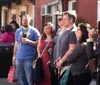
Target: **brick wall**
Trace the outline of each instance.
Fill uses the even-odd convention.
[[[41,9],[41,5],[46,4],[54,0],[36,0],[36,14],[35,12],[36,16],[35,23],[36,28],[38,28],[41,32],[42,26],[42,22]]]
[[[96,27],[97,19],[97,0],[77,0],[77,11],[76,9],[78,17],[78,18],[82,17],[84,19],[87,21],[89,22],[87,23],[89,23],[93,26],[91,27]]]

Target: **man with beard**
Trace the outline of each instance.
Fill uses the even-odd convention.
[[[40,34],[37,29],[29,25],[29,17],[28,15],[24,15],[22,19],[22,27],[20,27],[20,28],[16,30],[15,40],[14,51],[13,55],[13,59],[12,63],[15,64],[16,64],[16,69],[20,85],[34,85],[34,83],[33,79],[34,75],[33,71],[32,64],[34,60],[36,51],[36,47],[38,42],[39,36]],[[16,63],[15,61],[16,58]]]

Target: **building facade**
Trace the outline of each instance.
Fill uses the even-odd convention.
[[[97,22],[98,18],[100,15],[98,15],[97,14],[98,10],[97,12],[98,7],[97,9],[98,3],[97,5],[98,1],[96,0],[36,0],[36,20],[35,24],[37,28],[39,28],[41,31],[43,28],[43,26],[44,22],[49,21],[53,22],[54,25],[56,25],[56,18],[55,14],[57,11],[62,12],[67,11],[71,11],[76,12],[77,16],[78,19],[81,20],[88,22],[93,28],[96,27]],[[48,10],[47,12],[46,10],[48,9]],[[46,12],[43,11],[45,10],[46,11]],[[49,14],[48,12],[49,10]]]
[[[31,24],[40,30],[41,33],[43,30],[43,26],[45,22],[50,21],[55,25],[55,28],[57,28],[57,21],[56,17],[57,18],[56,14],[59,10],[59,12],[70,11],[76,12],[77,14],[78,19],[82,19],[86,21],[92,25],[92,27],[96,27],[97,21],[98,20],[100,20],[100,0],[2,0],[2,4],[0,1],[0,26],[4,26],[9,23],[12,19],[16,20],[19,24],[20,25],[21,25],[21,21],[22,17],[23,14],[27,13],[32,17],[32,21]]]
[[[1,26],[6,26],[4,25],[9,24],[9,22],[13,21],[11,20],[16,20],[19,25],[21,26],[22,16],[25,14],[29,14],[30,15],[32,19],[31,23],[34,27],[34,21],[35,23],[34,19],[35,21],[35,1],[31,0],[33,1],[29,0],[11,0],[10,5],[9,3],[10,7],[9,7],[5,5],[4,4],[1,8]]]
[[[36,27],[40,29],[40,33],[41,32],[43,31],[43,27],[46,21],[47,23],[48,21],[51,22],[56,26],[56,21],[57,23],[56,19],[57,21],[56,16],[56,12],[58,11],[62,12],[62,4],[60,0],[36,0],[36,22],[35,23]]]

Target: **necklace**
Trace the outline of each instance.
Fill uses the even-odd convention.
[[[30,35],[30,29],[28,29],[28,31],[26,33],[23,32],[23,30],[20,32],[20,36],[25,38],[29,38]],[[23,29],[23,28],[22,28]]]

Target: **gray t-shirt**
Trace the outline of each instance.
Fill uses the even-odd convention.
[[[77,42],[76,36],[74,31],[72,30],[67,30],[64,34],[60,36],[60,40],[61,44],[60,45],[60,53],[59,54],[61,58],[63,57],[68,50],[69,48],[69,44],[76,44]]]
[[[60,47],[59,43],[60,45],[59,38],[61,35],[59,35],[60,29],[59,29],[56,34],[56,35],[53,40],[54,45],[53,46],[53,51],[52,55],[53,53],[51,61],[53,62],[58,59],[59,55],[60,48],[59,45]]]

